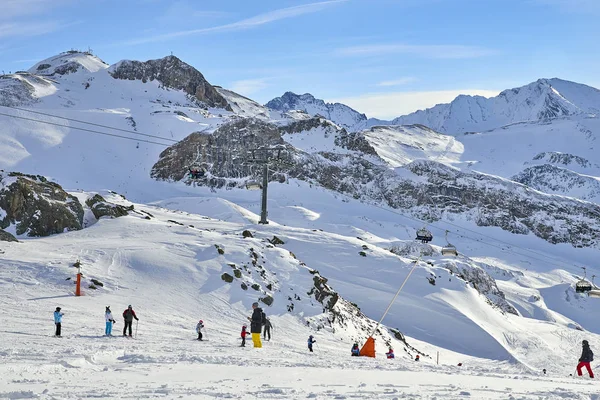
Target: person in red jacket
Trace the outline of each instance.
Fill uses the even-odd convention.
[[[245,325],[243,325],[241,333],[242,342],[241,347],[245,347],[246,337],[246,336],[251,334],[248,332],[247,331],[247,326]]]
[[[139,320],[131,306],[130,304],[127,309],[123,312],[123,316],[125,325],[123,331],[123,336],[126,336],[126,331],[128,327],[129,330],[129,337],[132,337],[132,322],[135,317],[135,320]]]

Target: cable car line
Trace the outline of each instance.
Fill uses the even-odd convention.
[[[174,143],[179,142],[176,140],[167,138],[155,135],[152,135],[130,130],[118,128],[96,123],[88,122],[80,120],[56,115],[42,112],[34,110],[11,106],[1,105],[3,107],[23,111],[46,116],[59,119],[95,126],[133,134],[162,140]]]
[[[131,140],[133,141],[159,145],[165,147],[169,147],[170,145],[162,143],[141,139],[134,138],[105,132],[102,132],[85,128],[77,127],[55,123],[47,121],[39,120],[32,118],[2,113],[0,111],[0,115],[9,117],[41,123],[61,127],[83,131],[102,135]]]

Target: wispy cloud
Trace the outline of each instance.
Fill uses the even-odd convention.
[[[398,79],[392,80],[383,81],[376,84],[376,86],[384,87],[399,86],[415,82],[417,79],[413,77],[403,77]]]
[[[261,78],[257,79],[253,79],[239,80],[232,83],[229,89],[245,96],[249,96],[262,90],[267,87],[268,87],[267,78]]]
[[[408,54],[427,58],[448,59],[454,59],[475,58],[497,54],[498,52],[495,50],[477,46],[453,45],[420,45],[398,44],[377,44],[375,45],[354,46],[337,49],[334,53],[341,56],[370,56],[394,54]]]
[[[63,27],[61,23],[57,21],[48,21],[44,22],[29,22],[7,23],[0,23],[0,38],[15,37],[26,37],[42,35],[55,31]]]
[[[397,92],[387,93],[375,93],[352,97],[332,99],[327,99],[328,102],[337,102],[345,104],[364,113],[369,117],[384,119],[390,119],[411,113],[421,109],[429,108],[441,103],[448,103],[461,94],[491,97],[499,94],[500,90],[470,89],[463,89],[461,90],[427,91]]]
[[[285,8],[272,11],[232,23],[208,28],[178,31],[149,37],[130,40],[122,43],[128,45],[132,45],[152,42],[165,41],[185,36],[230,31],[250,29],[262,25],[276,21],[319,11],[336,4],[346,2],[349,0],[330,0],[326,1]]]
[[[71,0],[58,0],[54,1],[44,0],[0,0],[0,19],[5,20],[12,20],[16,17],[20,17],[43,13],[49,9],[68,3]]]

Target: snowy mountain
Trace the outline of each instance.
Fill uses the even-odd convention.
[[[312,116],[319,115],[351,131],[355,131],[364,127],[367,117],[355,110],[343,104],[337,103],[325,103],[322,99],[317,99],[312,95],[308,93],[302,95],[298,95],[292,92],[286,92],[280,97],[275,98],[268,102],[265,107],[275,110],[286,112],[296,110],[300,110],[305,112]]]
[[[498,96],[490,98],[463,95],[459,96],[449,104],[441,104],[431,108],[396,118],[391,122],[395,125],[412,124],[422,124],[442,133],[456,134],[494,129],[510,124],[531,121],[546,121],[554,118],[585,114],[598,114],[600,110],[600,90],[588,86],[554,78],[555,79],[541,79],[522,87],[503,91]]]
[[[542,80],[494,99],[458,99],[453,112],[438,120],[446,127],[480,126],[473,135],[449,135],[422,124],[369,126],[365,116],[344,106],[327,104],[309,95],[288,94],[264,106],[227,89],[212,85],[199,71],[173,56],[144,62],[124,61],[109,66],[90,53],[68,52],[35,64],[29,71],[0,76],[0,134],[0,168],[33,175],[3,172],[0,183],[0,225],[20,242],[2,243],[4,264],[0,277],[8,327],[0,351],[2,379],[9,377],[0,397],[41,396],[48,373],[94,372],[115,379],[122,374],[148,389],[144,394],[176,397],[201,393],[194,385],[163,386],[138,381],[139,370],[155,365],[164,374],[180,374],[178,363],[195,372],[205,367],[229,373],[240,366],[318,370],[326,365],[329,372],[344,374],[358,368],[367,376],[376,370],[409,376],[424,374],[436,381],[447,372],[454,380],[442,389],[421,384],[404,390],[416,395],[422,387],[441,398],[465,398],[451,387],[457,380],[475,392],[477,374],[495,374],[505,387],[496,393],[497,382],[477,392],[495,397],[518,376],[543,388],[520,388],[520,394],[571,397],[596,390],[564,380],[582,338],[600,344],[600,321],[596,301],[573,291],[584,264],[590,276],[600,272],[594,265],[600,245],[600,213],[595,182],[600,173],[594,146],[599,125],[596,89],[557,80]],[[283,161],[269,166],[269,225],[257,225],[261,193],[244,189],[247,180],[259,178],[260,168],[248,163],[248,150],[267,145],[285,149]],[[134,304],[141,314],[139,342],[100,337],[103,306]],[[239,333],[253,301],[260,301],[274,322],[276,338],[261,350],[237,348]],[[30,334],[32,318],[40,322],[39,310],[53,310],[57,303],[64,305],[66,341],[48,346],[48,338]],[[353,341],[363,342],[414,265],[416,267],[377,334],[377,359],[349,359],[348,350]],[[258,387],[255,392],[279,398],[316,397],[303,388]],[[73,263],[79,258],[84,265],[85,297],[72,297]],[[191,341],[198,317],[207,323],[208,346]],[[68,386],[48,389],[55,398],[75,398],[83,392]],[[433,244],[416,243],[414,231],[425,226],[434,233]],[[460,254],[456,257],[442,255],[445,231]],[[313,355],[306,352],[306,336],[314,334],[322,348]],[[190,179],[187,168],[200,163],[208,169],[202,178]],[[88,387],[85,396],[116,397],[111,385],[102,394]],[[399,358],[385,365],[381,359],[390,344]],[[368,382],[371,397],[388,396],[377,383]],[[41,381],[32,382],[15,371],[36,371]],[[482,111],[468,120],[459,105]],[[213,392],[238,397],[241,389],[225,388]],[[547,382],[540,384],[540,368],[552,369]],[[411,361],[417,353],[423,357],[420,366]],[[365,396],[359,387],[348,395]]]

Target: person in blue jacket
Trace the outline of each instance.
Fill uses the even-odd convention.
[[[313,352],[313,345],[316,341],[313,336],[314,335],[310,335],[307,342],[309,351],[312,352]]]
[[[54,313],[54,320],[56,328],[55,332],[55,336],[57,337],[61,337],[61,330],[62,318],[64,314],[64,313],[61,312],[61,307],[56,307],[56,309]]]

